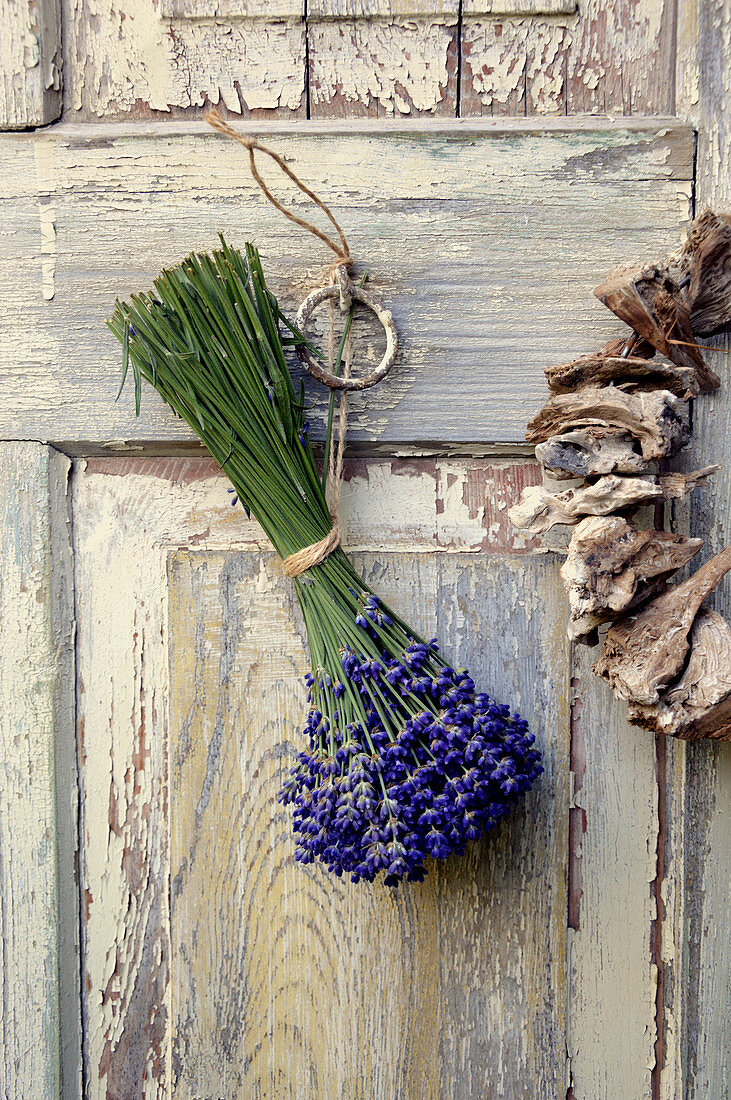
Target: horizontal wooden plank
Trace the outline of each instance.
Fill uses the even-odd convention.
[[[463,0],[462,7],[463,16],[476,16],[489,15],[494,17],[503,16],[542,16],[571,15],[575,14],[578,8],[577,0]]]
[[[369,269],[373,293],[393,310],[403,341],[397,369],[387,382],[352,401],[351,438],[385,442],[511,442],[522,440],[525,422],[546,395],[542,368],[596,347],[619,329],[590,292],[610,266],[629,257],[659,255],[676,244],[688,212],[693,144],[691,128],[669,120],[567,121],[519,121],[374,125],[336,122],[247,128],[275,146],[337,213],[361,269]],[[0,363],[6,381],[0,393],[0,437],[100,443],[112,440],[181,441],[192,436],[151,393],[145,393],[142,416],[135,420],[131,391],[114,404],[121,352],[103,326],[116,298],[147,287],[162,264],[175,262],[191,248],[211,248],[220,229],[237,246],[252,238],[260,247],[272,287],[290,313],[325,272],[332,256],[268,206],[250,178],[241,148],[199,125],[56,127],[39,135],[5,135],[0,142],[0,162],[5,180],[0,228],[0,279],[6,307],[0,320]],[[261,166],[282,200],[308,218],[313,213],[291,183]]]
[[[459,0],[308,0],[307,11],[307,20],[330,19],[392,19],[397,21],[401,19],[426,18],[434,16],[452,16],[455,23],[459,14]]]
[[[304,0],[160,0],[160,14],[165,18],[175,20],[222,19],[253,18],[270,21],[284,19],[304,18],[305,10]]]
[[[272,21],[284,19],[324,19],[406,19],[451,16],[456,20],[459,14],[459,0],[309,0],[306,11],[302,0],[202,0],[161,0],[159,11],[164,19],[179,20],[222,19],[226,20],[251,19]],[[576,0],[464,0],[463,14],[474,16],[528,16],[574,14],[577,8]]]

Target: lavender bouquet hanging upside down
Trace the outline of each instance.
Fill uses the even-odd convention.
[[[280,791],[280,801],[293,806],[297,859],[306,864],[318,858],[337,876],[348,871],[354,881],[372,881],[383,870],[386,884],[423,880],[427,857],[442,859],[496,824],[543,770],[525,721],[484,694],[478,694],[467,671],[453,668],[440,656],[435,638],[428,643],[377,598],[337,545],[324,559],[293,578],[307,630],[313,671],[306,676],[310,708],[304,732],[308,742]],[[240,502],[260,523],[280,556],[285,559],[325,539],[332,528],[323,478],[317,470],[307,433],[302,392],[295,394],[283,347],[304,340],[285,320],[266,285],[257,251],[248,244],[245,256],[223,243],[221,251],[193,255],[155,279],[153,293],[133,295],[129,303],[118,303],[108,326],[123,345],[123,380],[131,361],[138,413],[143,377],[197,434],[228,475]]]

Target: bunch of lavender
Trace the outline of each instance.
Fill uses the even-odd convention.
[[[280,794],[280,801],[293,806],[297,859],[306,864],[321,859],[333,873],[371,882],[383,870],[386,884],[424,879],[426,857],[442,859],[496,824],[543,770],[525,721],[484,694],[478,694],[467,670],[454,668],[440,656],[435,638],[427,642],[376,597],[339,549],[293,580],[307,629],[313,667],[307,678],[310,708],[304,732],[308,741]],[[109,326],[123,345],[123,380],[132,362],[137,413],[143,377],[199,436],[231,480],[237,498],[259,522],[282,558],[324,539],[333,524],[326,505],[325,476],[318,473],[307,433],[302,389],[296,396],[285,358],[285,347],[304,339],[285,319],[266,285],[257,251],[248,244],[245,256],[223,243],[221,251],[192,255],[154,280],[154,293],[133,295],[129,303],[118,302]]]

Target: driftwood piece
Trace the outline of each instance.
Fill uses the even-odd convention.
[[[546,532],[557,525],[570,526],[578,524],[583,516],[601,516],[624,511],[652,501],[676,499],[684,497],[720,467],[712,466],[686,474],[675,473],[658,477],[652,476],[640,477],[605,475],[592,484],[555,493],[544,486],[530,486],[523,489],[520,501],[508,511],[508,517],[515,527],[535,536]]]
[[[639,445],[632,435],[625,431],[590,426],[583,429],[567,432],[550,438],[535,448],[536,456],[544,468],[557,480],[592,477],[615,473],[628,474],[641,474],[647,470],[648,466],[639,451]]]
[[[628,267],[617,269],[593,292],[603,303],[659,351],[679,366],[695,371],[699,390],[706,392],[714,391],[720,384],[720,379],[707,365],[693,335],[689,311],[679,287],[669,273],[667,266],[652,265],[644,268]]]
[[[645,601],[655,594],[666,578],[689,561],[702,547],[704,541],[653,530],[636,530],[622,517],[589,517],[580,522],[573,534],[561,575],[568,594],[571,612],[567,635],[573,640],[592,644],[597,627]],[[644,582],[656,581],[649,589]]]
[[[706,737],[719,740],[731,740],[731,626],[720,614],[701,607],[693,622],[690,637],[690,655],[681,676],[671,684],[654,705],[630,704],[628,711],[628,721],[651,731],[690,740]]]
[[[615,475],[607,475],[591,485],[554,494],[544,486],[531,486],[524,489],[519,502],[509,510],[508,517],[515,527],[534,535],[542,534],[557,525],[571,526],[579,523],[583,516],[601,516],[662,498],[663,491],[654,478],[622,477]]]
[[[682,398],[694,397],[700,392],[695,369],[673,363],[632,356],[624,358],[597,354],[583,356],[575,360],[544,369],[550,390],[555,394],[567,393],[590,386],[631,383],[634,389],[665,389]]]
[[[688,441],[689,435],[685,403],[668,391],[662,390],[648,392],[628,393],[612,385],[604,387],[588,387],[575,393],[559,394],[552,397],[528,425],[526,437],[529,442],[540,443],[571,430],[586,427],[617,428],[628,432],[638,441],[643,458],[648,461],[669,455]]]
[[[617,696],[632,702],[648,705],[657,703],[660,693],[680,671],[689,648],[688,635],[700,604],[731,568],[731,546],[710,560],[683,584],[670,588],[636,615],[621,620],[610,628],[601,655],[593,667],[594,672],[608,682]]]
[[[716,215],[712,210],[706,210],[691,223],[685,244],[668,262],[670,273],[677,283],[688,281],[686,304],[689,311],[691,329],[695,337],[709,337],[731,330],[731,215],[725,214]]]

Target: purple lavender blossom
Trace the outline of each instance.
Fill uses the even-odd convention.
[[[329,675],[319,668],[306,677],[312,707],[304,730],[309,742],[280,792],[280,801],[294,806],[294,830],[297,838],[296,859],[305,865],[320,859],[334,875],[350,874],[353,882],[372,881],[383,871],[385,885],[424,880],[427,858],[444,859],[497,824],[543,771],[527,722],[483,693],[478,693],[467,671],[452,668],[439,657],[436,643],[406,636],[398,654],[371,656],[373,622],[392,625],[394,618],[373,595],[360,597],[353,621],[362,638],[362,648],[341,647],[341,678],[331,688]],[[330,696],[360,701],[361,719],[340,725],[322,717]]]

